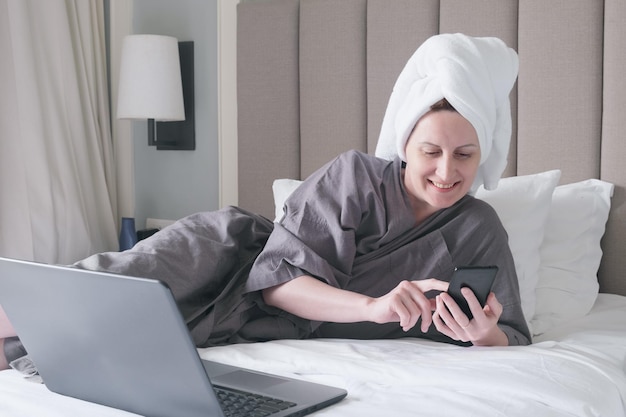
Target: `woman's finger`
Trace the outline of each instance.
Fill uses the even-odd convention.
[[[448,282],[432,278],[427,279],[411,281],[411,283],[417,287],[422,293],[426,293],[426,292],[435,290],[444,292],[448,290],[449,284]]]

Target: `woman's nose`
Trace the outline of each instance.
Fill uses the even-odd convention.
[[[445,156],[439,159],[437,169],[437,175],[440,179],[444,181],[452,179],[452,175],[455,169],[455,162],[453,158]]]

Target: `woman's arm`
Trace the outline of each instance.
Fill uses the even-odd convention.
[[[427,298],[424,293],[431,290],[446,291],[449,283],[433,279],[429,279],[417,281],[403,281],[389,293],[381,297],[375,298],[349,291],[336,288],[310,276],[302,276],[285,283],[263,290],[263,296],[266,304],[279,308],[297,316],[310,320],[341,323],[361,322],[366,321],[378,323],[399,322],[401,327],[406,331],[415,326],[419,318],[422,318],[421,330],[425,333],[432,323],[432,312],[435,307],[435,301]]]

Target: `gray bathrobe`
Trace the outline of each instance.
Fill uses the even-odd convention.
[[[456,265],[497,265],[499,270],[493,289],[504,309],[498,325],[508,336],[510,345],[529,344],[530,336],[522,312],[515,269],[506,234],[494,210],[485,202],[466,196],[449,209],[442,209],[417,226],[401,176],[402,164],[400,160],[386,161],[355,151],[350,151],[339,156],[308,178],[286,201],[284,218],[277,224],[233,206],[214,212],[198,213],[181,220],[124,252],[98,254],[77,263],[78,267],[160,279],[170,286],[197,346],[202,346],[286,338],[331,337],[360,338],[428,337],[434,340],[453,342],[431,327],[425,335],[421,333],[419,324],[405,334],[396,323],[381,325],[370,323],[342,324],[311,322],[266,305],[259,291],[305,274],[315,277],[333,286],[377,297],[387,293],[401,281],[434,278],[448,281]]]

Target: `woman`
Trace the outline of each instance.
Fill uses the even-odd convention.
[[[530,335],[522,313],[516,274],[504,229],[492,207],[468,195],[480,185],[494,189],[505,166],[511,127],[508,96],[517,76],[517,55],[500,40],[455,34],[434,36],[417,49],[398,78],[387,109],[375,157],[350,150],[313,174],[287,199],[284,218],[275,225],[260,216],[232,207],[215,212],[193,214],[123,252],[98,254],[77,263],[75,267],[160,279],[169,284],[197,346],[288,338],[329,337],[382,338],[413,336],[466,345],[506,345],[530,343]],[[484,308],[469,289],[462,291],[474,315],[471,321],[446,292],[454,267],[465,265],[498,265],[499,273]],[[8,321],[0,326],[6,336],[12,335]],[[0,352],[0,367],[7,364]]]
[[[251,271],[247,283],[248,291],[262,291],[264,301],[269,305],[311,321],[310,336],[325,337],[387,338],[407,335],[445,341],[483,345],[528,344],[529,336],[521,310],[516,275],[505,232],[494,211],[485,203],[467,195],[474,182],[482,155],[474,127],[444,99],[433,105],[431,110],[418,121],[406,145],[406,164],[397,159],[391,162],[356,152],[346,153],[303,183],[287,202],[285,217],[276,226]],[[454,266],[498,264],[501,270],[484,309],[471,291],[463,291],[475,318],[469,320],[446,292]],[[426,296],[429,291],[443,292],[432,298]],[[361,261],[377,252],[383,252],[369,260]]]
[[[410,58],[395,84],[384,118],[376,154],[390,162],[356,153],[347,153],[310,177],[285,204],[285,217],[277,225],[251,271],[247,284],[248,291],[262,291],[266,303],[293,314],[292,322],[303,317],[312,321],[310,333],[317,336],[372,338],[401,336],[400,327],[407,334],[451,342],[481,345],[528,344],[530,337],[520,306],[517,278],[505,231],[491,208],[467,195],[482,185],[489,189],[495,188],[506,163],[511,131],[509,94],[517,76],[518,62],[516,53],[497,38],[474,38],[459,34],[444,34],[429,38]],[[475,317],[470,322],[445,290],[455,265],[493,265],[500,267],[492,292],[483,310],[471,291],[463,291]],[[433,299],[426,294],[431,291],[445,291]]]

